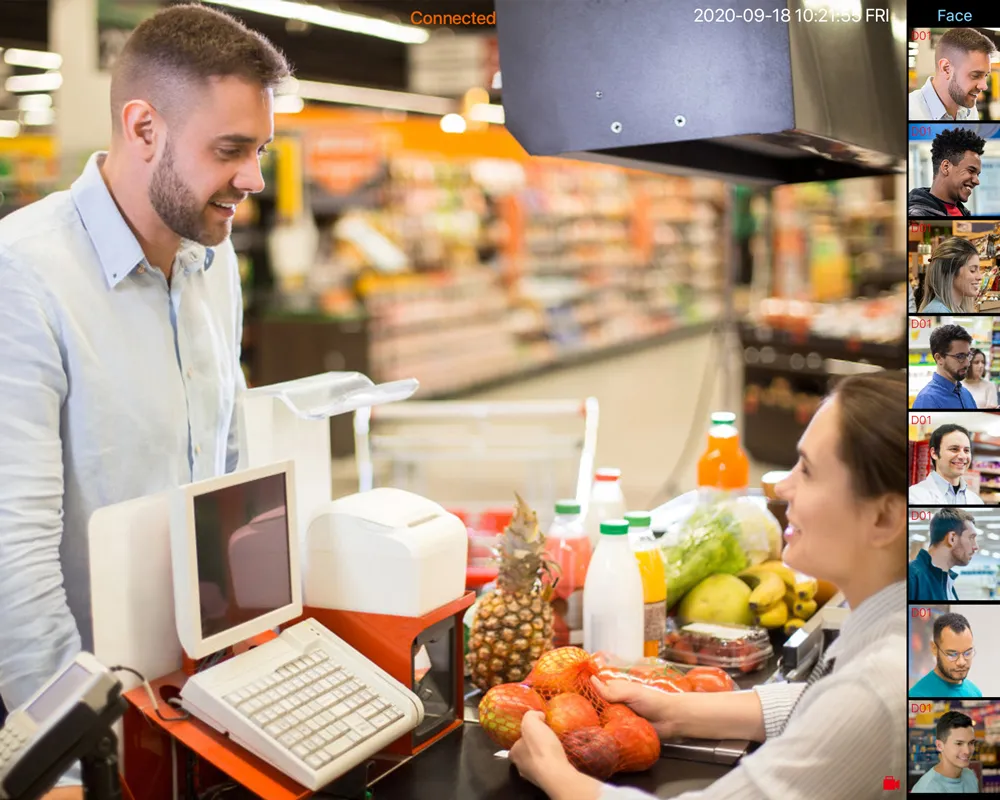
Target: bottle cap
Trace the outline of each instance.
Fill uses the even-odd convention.
[[[632,528],[636,528],[651,527],[651,514],[647,511],[635,511],[625,514],[625,519]]]
[[[736,414],[732,412],[713,412],[711,415],[711,419],[712,425],[733,425],[736,421]]]
[[[560,500],[555,504],[555,512],[562,515],[577,514],[581,513],[581,505],[576,500],[568,499]]]
[[[616,481],[620,479],[621,475],[621,470],[616,468],[599,468],[595,474],[595,480],[600,481]]]
[[[628,533],[629,527],[629,523],[624,520],[610,520],[600,523],[600,533],[603,535],[624,535]]]

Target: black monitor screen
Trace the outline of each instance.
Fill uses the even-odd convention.
[[[292,600],[288,522],[284,473],[250,481],[194,497],[194,503],[201,626],[204,639],[290,604]]]

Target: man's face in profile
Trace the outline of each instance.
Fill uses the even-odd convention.
[[[977,536],[978,534],[977,530],[972,523],[967,522],[961,535],[957,537],[954,545],[952,549],[952,557],[956,564],[960,566],[967,566],[971,561],[973,557],[978,550]]]
[[[975,731],[971,728],[953,728],[946,735],[947,741],[936,740],[935,744],[943,763],[959,771],[968,768],[974,751]]]
[[[960,633],[946,627],[941,633],[939,642],[931,643],[937,659],[937,668],[940,674],[952,682],[959,683],[965,680],[969,673],[974,655],[973,651],[974,643],[972,632],[968,627]]]
[[[968,202],[975,187],[979,185],[979,175],[982,170],[981,158],[976,152],[966,151],[961,159],[957,163],[945,162],[949,164],[945,178],[946,190],[952,202],[959,201],[963,203]]]
[[[958,53],[951,61],[952,69],[948,84],[948,92],[951,99],[961,107],[970,108],[974,107],[980,94],[987,90],[990,71],[990,63],[988,55],[982,52],[975,51],[968,53]]]

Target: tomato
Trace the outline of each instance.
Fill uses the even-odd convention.
[[[680,663],[689,664],[697,664],[697,657],[691,644],[685,641],[680,641],[673,646],[671,655],[672,659]]]
[[[695,667],[687,673],[687,679],[692,685],[695,692],[711,692],[732,691],[735,687],[735,683],[725,671],[715,667]]]
[[[672,693],[689,692],[693,690],[692,683],[683,677],[673,678],[658,677],[651,680],[647,685],[665,692]]]
[[[628,671],[628,675],[635,679],[642,681],[647,681],[657,676],[661,673],[656,667],[646,664],[639,664],[632,666]]]

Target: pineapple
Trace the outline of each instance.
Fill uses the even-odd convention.
[[[500,684],[521,682],[527,677],[537,659],[552,646],[553,614],[551,599],[554,582],[543,581],[543,577],[551,578],[553,565],[545,556],[545,536],[539,529],[536,513],[527,506],[520,496],[516,495],[517,504],[512,520],[501,536],[498,551],[500,561],[496,589],[481,598],[471,629],[466,659],[473,684],[483,691]]]

